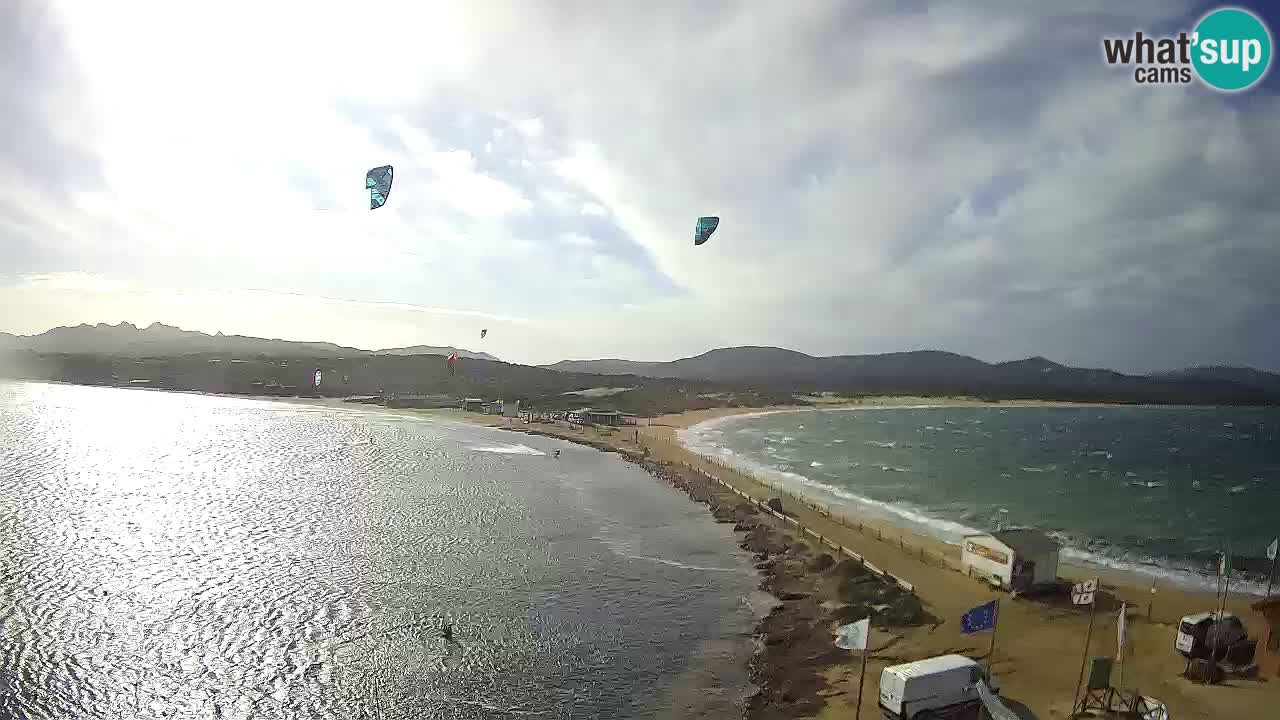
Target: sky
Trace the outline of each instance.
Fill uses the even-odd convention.
[[[995,361],[1041,355],[1068,364],[1147,372],[1197,364],[1236,364],[1280,371],[1280,72],[1245,93],[1221,94],[1199,85],[1144,86],[1102,60],[1101,37],[1188,30],[1211,5],[1172,0],[946,3],[572,0],[348,3],[8,0],[0,12],[0,331],[31,334],[59,325],[120,321],[377,348],[422,344],[461,346],[524,364],[607,357],[664,361],[726,346],[770,344],[823,356],[940,348]],[[387,163],[397,170],[388,205],[370,212],[364,171]],[[711,241],[695,248],[692,227],[706,213],[723,218]],[[1274,4],[1254,5],[1275,30],[1280,16]]]

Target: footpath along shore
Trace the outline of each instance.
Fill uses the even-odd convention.
[[[610,431],[551,424],[512,423],[492,416],[463,415],[470,422],[555,437],[604,449],[647,453],[652,461],[693,469],[756,503],[781,496],[789,519],[777,522],[799,537],[840,557],[838,547],[912,589],[938,624],[873,632],[861,716],[877,718],[876,691],[880,670],[888,665],[956,651],[986,661],[991,634],[965,635],[959,632],[960,613],[996,598],[1001,598],[993,671],[1011,707],[1030,718],[1067,718],[1080,670],[1089,613],[1062,600],[1013,599],[959,572],[959,548],[847,509],[825,507],[767,484],[745,472],[690,451],[679,443],[675,432],[713,418],[759,410],[716,409],[655,418],[652,425]],[[1224,719],[1269,717],[1280,704],[1280,683],[1233,679],[1216,686],[1197,685],[1180,677],[1186,662],[1172,649],[1177,620],[1184,614],[1211,608],[1214,594],[1160,586],[1153,597],[1149,580],[1121,571],[1063,563],[1058,574],[1069,580],[1098,576],[1106,592],[1095,619],[1089,656],[1115,656],[1117,613],[1121,601],[1129,602],[1129,639],[1123,671],[1123,686],[1165,702],[1174,718]],[[823,669],[822,706],[817,718],[851,718],[857,694],[858,664],[853,657]],[[1261,618],[1247,606],[1255,597],[1235,596],[1229,608],[1243,618],[1254,636],[1261,627]],[[900,404],[972,404],[911,400]],[[1112,682],[1120,685],[1118,668]]]

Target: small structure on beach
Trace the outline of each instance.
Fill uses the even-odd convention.
[[[475,412],[483,412],[484,400],[481,398],[466,398],[462,400],[462,408],[464,411]]]
[[[501,408],[501,415],[505,417],[512,418],[517,417],[520,412],[520,402],[516,400],[514,401],[502,401]]]
[[[1267,627],[1255,650],[1254,661],[1258,668],[1258,677],[1270,679],[1280,677],[1280,596],[1266,599],[1252,604],[1251,608],[1264,616]]]
[[[623,424],[623,417],[622,413],[615,411],[586,408],[573,411],[569,416],[569,422],[579,424],[587,424],[611,426],[618,426]]]
[[[1060,547],[1058,543],[1040,531],[1024,528],[965,536],[961,559],[961,568],[971,576],[976,575],[989,580],[1005,589],[1024,592],[1036,586],[1056,583]]]

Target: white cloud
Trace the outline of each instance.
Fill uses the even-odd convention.
[[[546,129],[543,122],[540,118],[534,117],[530,117],[516,122],[514,126],[519,133],[526,138],[531,139],[536,139],[541,137]]]
[[[100,7],[69,2],[45,20],[44,45],[0,76],[0,100],[11,107],[12,143],[0,143],[0,266],[14,275],[77,273],[41,290],[53,309],[40,317],[95,322],[146,316],[141,297],[207,325],[222,317],[229,333],[269,327],[295,313],[333,317],[326,296],[360,300],[315,330],[389,339],[382,344],[462,342],[424,336],[405,307],[459,307],[533,322],[542,334],[501,354],[514,360],[631,355],[660,359],[725,344],[774,344],[827,353],[942,347],[994,359],[1041,353],[1066,361],[1136,368],[1195,362],[1246,362],[1280,369],[1280,338],[1265,319],[1280,310],[1278,208],[1266,190],[1278,183],[1280,105],[1269,88],[1233,100],[1194,88],[1145,88],[1102,66],[1097,46],[1102,35],[1173,26],[1189,11],[1186,2],[1104,3],[886,6],[843,2],[671,4],[657,10],[612,2],[569,13],[551,6],[479,0],[469,4],[386,1],[376,13],[301,3],[195,5],[129,2]],[[269,289],[260,318],[203,307],[208,292]],[[366,168],[386,162],[398,169],[389,204],[371,213],[360,184]],[[723,224],[706,246],[692,246],[694,218],[718,213]],[[0,329],[31,325],[12,310]]]

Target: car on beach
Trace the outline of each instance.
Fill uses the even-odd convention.
[[[1216,653],[1216,659],[1221,660],[1228,652],[1233,645],[1247,639],[1247,631],[1242,622],[1231,613],[1212,613],[1207,611],[1183,616],[1179,623],[1174,645],[1177,652],[1190,659],[1206,658],[1211,653]]]
[[[955,653],[887,667],[882,672],[879,688],[879,706],[885,720],[934,720],[968,718],[976,719],[979,715],[980,699],[977,688],[979,682],[991,684],[981,666],[970,658]],[[998,687],[991,686],[992,693],[998,693]]]

